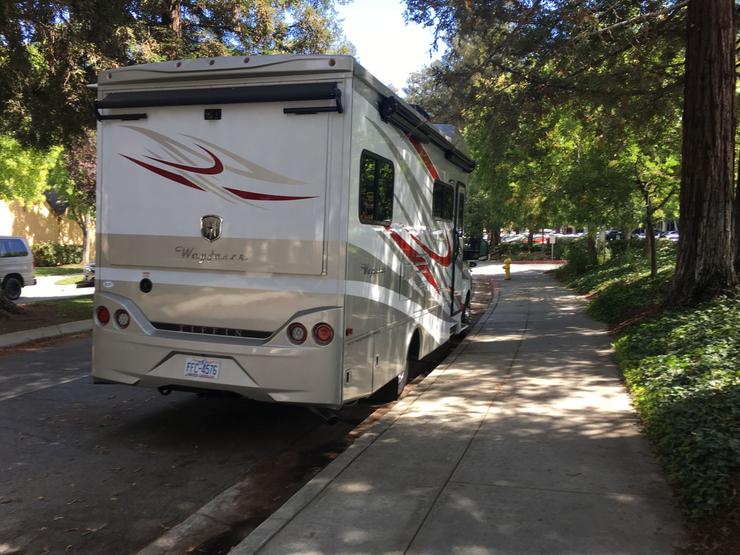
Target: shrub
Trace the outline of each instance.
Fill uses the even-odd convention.
[[[638,239],[620,239],[608,241],[608,248],[613,258],[618,258],[628,253],[645,251],[645,244],[644,240]]]
[[[567,262],[565,270],[569,276],[577,276],[586,273],[592,266],[587,247],[585,238],[578,238],[565,244],[562,249],[562,256]]]
[[[78,245],[67,245],[56,243],[37,243],[33,245],[32,250],[35,266],[39,267],[58,266],[66,264],[76,264],[81,262],[82,258],[82,246]]]

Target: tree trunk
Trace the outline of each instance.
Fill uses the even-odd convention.
[[[589,260],[591,266],[598,266],[598,253],[596,245],[595,237],[590,233],[589,233],[586,240],[587,249]]]
[[[735,115],[735,28],[733,0],[693,0],[688,4],[683,123],[683,136],[678,255],[670,302],[677,305],[692,304],[709,299],[735,286],[733,236],[733,194]]]
[[[19,307],[12,301],[7,298],[3,290],[0,288],[0,317],[5,313],[21,314],[25,311]]]
[[[162,15],[163,24],[169,26],[179,38],[182,33],[181,2],[181,0],[164,0],[163,2],[164,11]]]
[[[92,230],[93,222],[91,214],[86,211],[82,217],[82,222],[80,226],[82,230],[83,240],[82,263],[87,264],[91,263]]]
[[[734,218],[734,229],[735,251],[735,258],[734,263],[736,274],[740,271],[740,157],[738,160],[738,168],[737,183],[735,193],[735,199],[733,216]]]
[[[651,277],[655,278],[657,275],[657,264],[655,238],[653,217],[654,211],[648,185],[647,183],[640,183],[640,189],[642,194],[645,207],[646,240],[646,244],[650,263]]]

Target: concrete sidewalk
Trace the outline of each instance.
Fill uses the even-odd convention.
[[[66,285],[57,285],[56,282],[70,276],[61,275],[57,276],[38,276],[36,285],[30,285],[23,288],[21,296],[16,303],[22,304],[42,301],[66,299],[92,295],[94,292],[94,287],[82,287],[78,288],[76,284]],[[79,273],[82,274],[82,269]]]
[[[583,302],[535,266],[518,266],[511,281],[501,281],[501,295],[461,346],[411,394],[234,549],[232,553],[378,554],[397,553],[442,554],[647,554],[670,553],[684,541],[680,518],[673,506],[671,495],[654,461],[649,443],[640,433],[632,407],[610,355],[609,340],[603,327],[583,314]]]

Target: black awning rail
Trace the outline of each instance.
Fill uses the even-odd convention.
[[[464,153],[455,147],[439,132],[415,111],[407,107],[395,97],[382,95],[378,108],[382,120],[395,126],[410,136],[426,143],[430,142],[440,148],[444,153],[446,159],[467,173],[472,172],[475,168],[475,162]]]
[[[114,109],[229,104],[266,102],[328,100],[335,100],[335,106],[322,108],[318,111],[335,111],[342,114],[341,91],[335,81],[325,83],[304,83],[277,85],[264,85],[228,87],[122,92],[114,92],[93,103],[97,120],[114,119],[139,119],[146,114],[101,115],[100,109]]]

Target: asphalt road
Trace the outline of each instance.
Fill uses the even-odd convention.
[[[93,385],[90,376],[90,338],[83,335],[0,352],[0,553],[57,553],[126,554],[147,546],[233,484],[249,479],[259,484],[238,507],[246,518],[225,532],[216,522],[212,531],[204,530],[206,540],[189,546],[187,550],[214,555],[228,551],[350,443],[363,428],[354,429],[370,415],[384,412],[371,404],[361,403],[341,410],[339,423],[331,426],[304,408],[263,404],[228,396],[199,397],[191,393],[175,392],[164,398],[156,390],[116,385]],[[477,318],[491,300],[491,289],[481,284],[473,302],[473,318]],[[428,372],[447,353],[443,348],[424,364]]]
[[[155,390],[113,385],[93,385],[90,376],[90,339],[83,338],[64,343],[0,356],[0,553],[129,553],[146,545],[242,477],[254,463],[283,451],[297,440],[315,432],[320,438],[328,427],[316,416],[302,408],[260,404],[232,397],[199,397],[193,394],[175,392],[165,398]],[[331,429],[331,434],[346,433],[372,411],[372,407],[348,412],[349,418]]]

